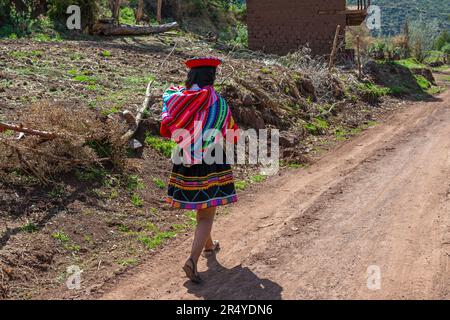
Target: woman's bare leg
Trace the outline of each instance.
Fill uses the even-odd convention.
[[[210,244],[209,242],[210,240],[212,244],[211,234],[212,226],[213,226],[214,218],[216,212],[216,208],[207,208],[209,209],[198,210],[197,215],[197,225],[190,258],[192,258],[196,264],[198,262],[199,258],[205,246]]]

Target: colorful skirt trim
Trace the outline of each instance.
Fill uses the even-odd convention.
[[[195,210],[203,209],[231,204],[238,200],[235,188],[233,174],[230,164],[204,164],[204,163],[187,167],[180,165],[174,165],[169,181],[168,196],[167,201],[172,207],[180,209]]]

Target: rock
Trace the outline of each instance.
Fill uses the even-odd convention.
[[[279,142],[281,147],[287,148],[291,148],[297,146],[300,141],[300,138],[297,134],[285,131],[280,133]]]

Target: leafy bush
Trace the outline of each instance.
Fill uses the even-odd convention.
[[[450,32],[449,32],[446,30],[442,32],[436,40],[434,46],[435,49],[441,51],[446,45],[450,45]]]
[[[134,11],[132,8],[128,7],[123,7],[125,8],[121,8],[119,18],[119,22],[122,24],[134,25],[136,24],[136,20],[135,16]]]
[[[441,51],[445,54],[450,55],[450,43],[447,43],[446,45],[441,48]]]

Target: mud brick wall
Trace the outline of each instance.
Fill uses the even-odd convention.
[[[290,52],[295,51],[300,47],[308,44],[315,54],[330,54],[337,25],[340,24],[342,32],[341,36],[343,37],[345,32],[346,16],[343,14],[331,14],[319,15],[318,12],[323,10],[330,11],[334,10],[341,11],[346,9],[346,0],[247,0],[248,15],[247,20],[249,32],[249,47],[253,50],[260,50],[268,53],[283,54]]]

